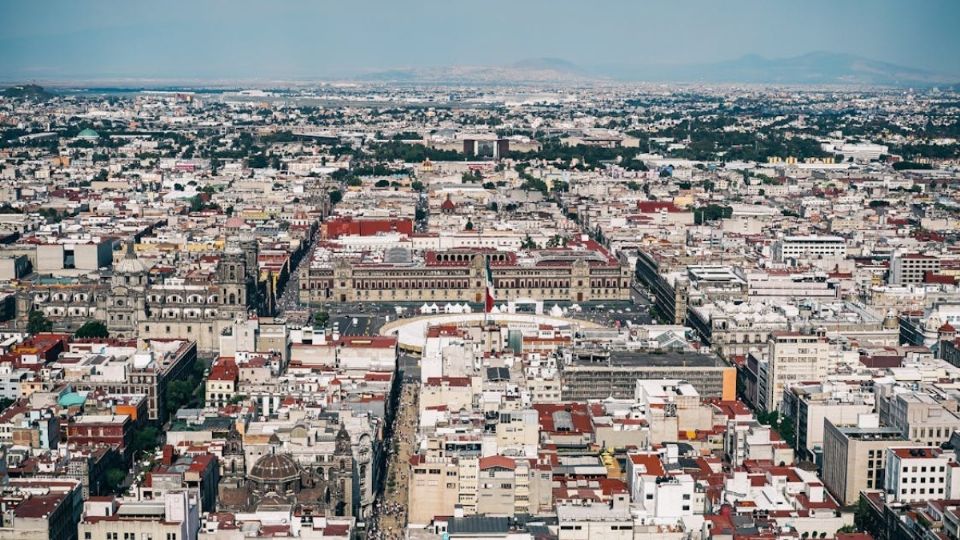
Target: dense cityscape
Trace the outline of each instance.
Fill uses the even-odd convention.
[[[494,539],[547,540],[960,539],[960,93],[957,86],[677,84],[535,80],[520,83],[375,81],[273,85],[0,85],[0,540]]]

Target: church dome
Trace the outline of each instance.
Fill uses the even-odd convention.
[[[123,259],[115,265],[115,271],[124,274],[131,274],[144,273],[147,269],[143,262],[140,261],[133,248],[133,244],[129,243],[127,246],[127,251]]]
[[[261,457],[254,464],[248,476],[252,480],[266,484],[290,482],[299,478],[300,472],[300,468],[294,460],[289,454],[269,454]]]
[[[137,258],[129,259],[131,258],[125,258],[118,263],[117,264],[115,269],[117,273],[130,274],[142,273],[146,271],[145,265]]]

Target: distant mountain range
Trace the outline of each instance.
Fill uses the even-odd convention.
[[[585,82],[600,78],[568,61],[555,58],[539,58],[522,60],[512,64],[500,66],[474,66],[468,65],[419,68],[405,68],[363,73],[353,78],[365,81],[445,83],[473,83],[524,82],[534,83],[539,82]]]
[[[847,54],[823,52],[813,52],[796,57],[771,59],[752,54],[731,61],[684,65],[657,65],[653,64],[632,66],[614,65],[581,66],[560,58],[541,58],[527,59],[503,66],[457,66],[399,69],[366,73],[356,77],[362,80],[377,81],[476,83],[515,82],[583,82],[595,80],[642,82],[781,84],[911,86],[956,85],[958,78],[926,70],[907,67]]]

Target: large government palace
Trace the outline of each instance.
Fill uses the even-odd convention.
[[[373,259],[360,255],[322,258],[322,254],[301,267],[299,276],[300,300],[305,303],[346,302],[455,302],[483,303],[486,284],[486,266],[489,262],[498,301],[525,299],[574,303],[594,301],[630,300],[631,269],[613,257],[595,242],[589,241],[574,248],[547,249],[521,253],[497,251],[486,249],[459,249],[447,251],[425,251],[421,257],[397,257],[400,261],[390,261],[389,257]]]

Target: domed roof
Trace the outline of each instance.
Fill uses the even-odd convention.
[[[248,475],[250,479],[266,483],[291,481],[297,479],[300,473],[300,468],[290,455],[281,453],[264,455],[257,460]]]
[[[129,243],[127,246],[127,251],[125,256],[115,267],[115,271],[119,273],[132,274],[146,272],[146,267],[138,258],[133,249],[133,244]]]

